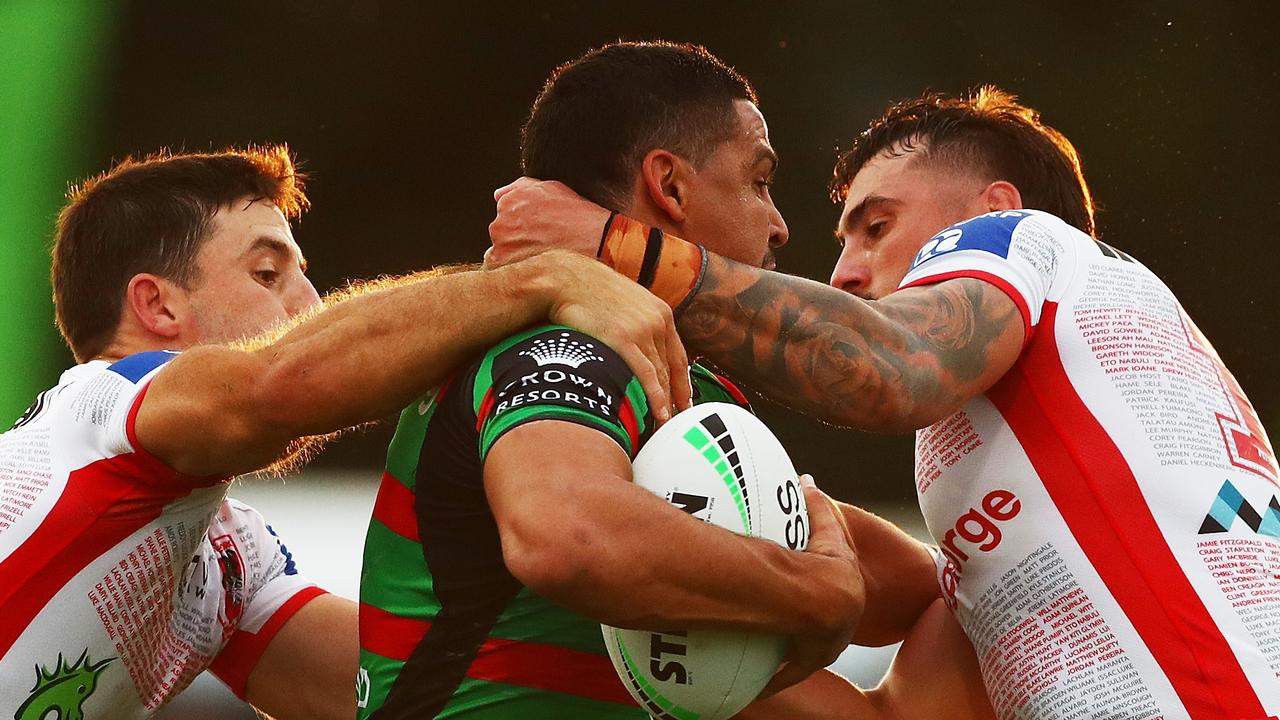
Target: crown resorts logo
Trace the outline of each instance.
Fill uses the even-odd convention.
[[[1280,503],[1274,495],[1267,506],[1260,514],[1230,481],[1225,481],[1214,500],[1202,524],[1198,534],[1211,534],[1228,532],[1237,518],[1243,520],[1248,527],[1256,533],[1273,537],[1280,537]]]
[[[593,343],[580,343],[575,340],[571,340],[569,332],[561,332],[557,338],[535,340],[529,349],[521,351],[518,355],[529,357],[535,361],[539,367],[550,365],[566,365],[576,369],[588,361],[603,361],[604,357],[595,354]]]

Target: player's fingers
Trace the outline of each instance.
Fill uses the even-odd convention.
[[[672,343],[680,344],[679,338],[674,332],[674,319],[669,307],[665,303],[654,298],[655,318],[652,328],[652,339],[657,355],[654,359],[655,364],[659,369],[659,373],[669,401],[668,409],[671,416],[680,409],[675,406],[675,385],[680,379],[680,368],[673,366],[671,362],[672,354]]]
[[[665,362],[654,362],[654,349],[647,353],[632,344],[622,356],[639,380],[653,414],[659,425],[670,419],[669,378],[665,379],[658,371],[658,367],[665,367]]]
[[[517,188],[524,187],[537,182],[536,180],[528,177],[522,176],[507,184],[495,190],[494,195],[495,202],[498,201],[505,195]]]
[[[815,486],[812,476],[802,475],[800,480],[804,494],[810,522],[810,537],[809,550],[814,551],[822,551],[826,554],[831,554],[839,549],[841,545],[848,546],[848,536],[829,497]]]
[[[676,330],[673,318],[666,328],[666,335],[667,363],[670,370],[672,399],[674,404],[673,411],[679,412],[692,406],[692,385],[687,352]]]

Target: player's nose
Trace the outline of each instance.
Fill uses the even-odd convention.
[[[286,310],[291,317],[307,311],[321,304],[320,296],[314,286],[308,278],[303,277],[294,287],[286,298]]]
[[[778,248],[786,244],[789,240],[789,230],[784,219],[776,206],[771,202],[770,230],[769,241],[769,246],[774,249]]]
[[[851,254],[846,251],[841,256],[834,268],[829,282],[831,286],[843,291],[857,295],[864,293],[871,283],[871,274],[869,264],[848,256]]]

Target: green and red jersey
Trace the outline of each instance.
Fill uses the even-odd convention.
[[[634,704],[609,662],[598,622],[559,607],[529,591],[504,565],[497,526],[483,489],[483,461],[495,442],[507,431],[529,421],[556,419],[591,427],[609,436],[633,458],[655,427],[640,383],[617,354],[598,340],[567,327],[544,326],[514,336],[494,347],[437,391],[403,410],[392,445],[366,540],[360,598],[361,665],[357,685],[360,720],[449,718],[543,720],[580,717],[607,720],[644,720],[648,715]],[[715,401],[748,404],[739,390],[704,367],[693,365],[694,402]]]

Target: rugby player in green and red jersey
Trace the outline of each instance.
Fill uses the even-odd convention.
[[[807,489],[813,534],[807,553],[787,550],[766,541],[743,538],[695,519],[631,483],[630,462],[655,426],[633,374],[604,344],[569,328],[548,325],[515,335],[456,372],[438,392],[411,404],[401,416],[366,541],[360,611],[361,667],[357,683],[359,718],[614,719],[673,716],[661,697],[642,710],[631,701],[607,658],[598,623],[641,629],[721,627],[785,634],[793,638],[787,678],[797,679],[831,662],[847,644],[863,607],[861,568],[829,501],[810,485]],[[720,237],[711,250],[757,266],[772,267],[772,249],[787,241],[787,229],[768,192],[776,160],[750,84],[700,47],[620,43],[595,51],[558,69],[539,96],[524,132],[523,163],[527,174],[561,180],[595,201],[683,237]],[[693,368],[695,401],[746,402],[732,385],[702,367]],[[703,256],[698,251],[680,257],[657,253],[633,259],[642,268],[685,266],[694,277]],[[621,217],[602,242],[624,236],[634,227]]]

